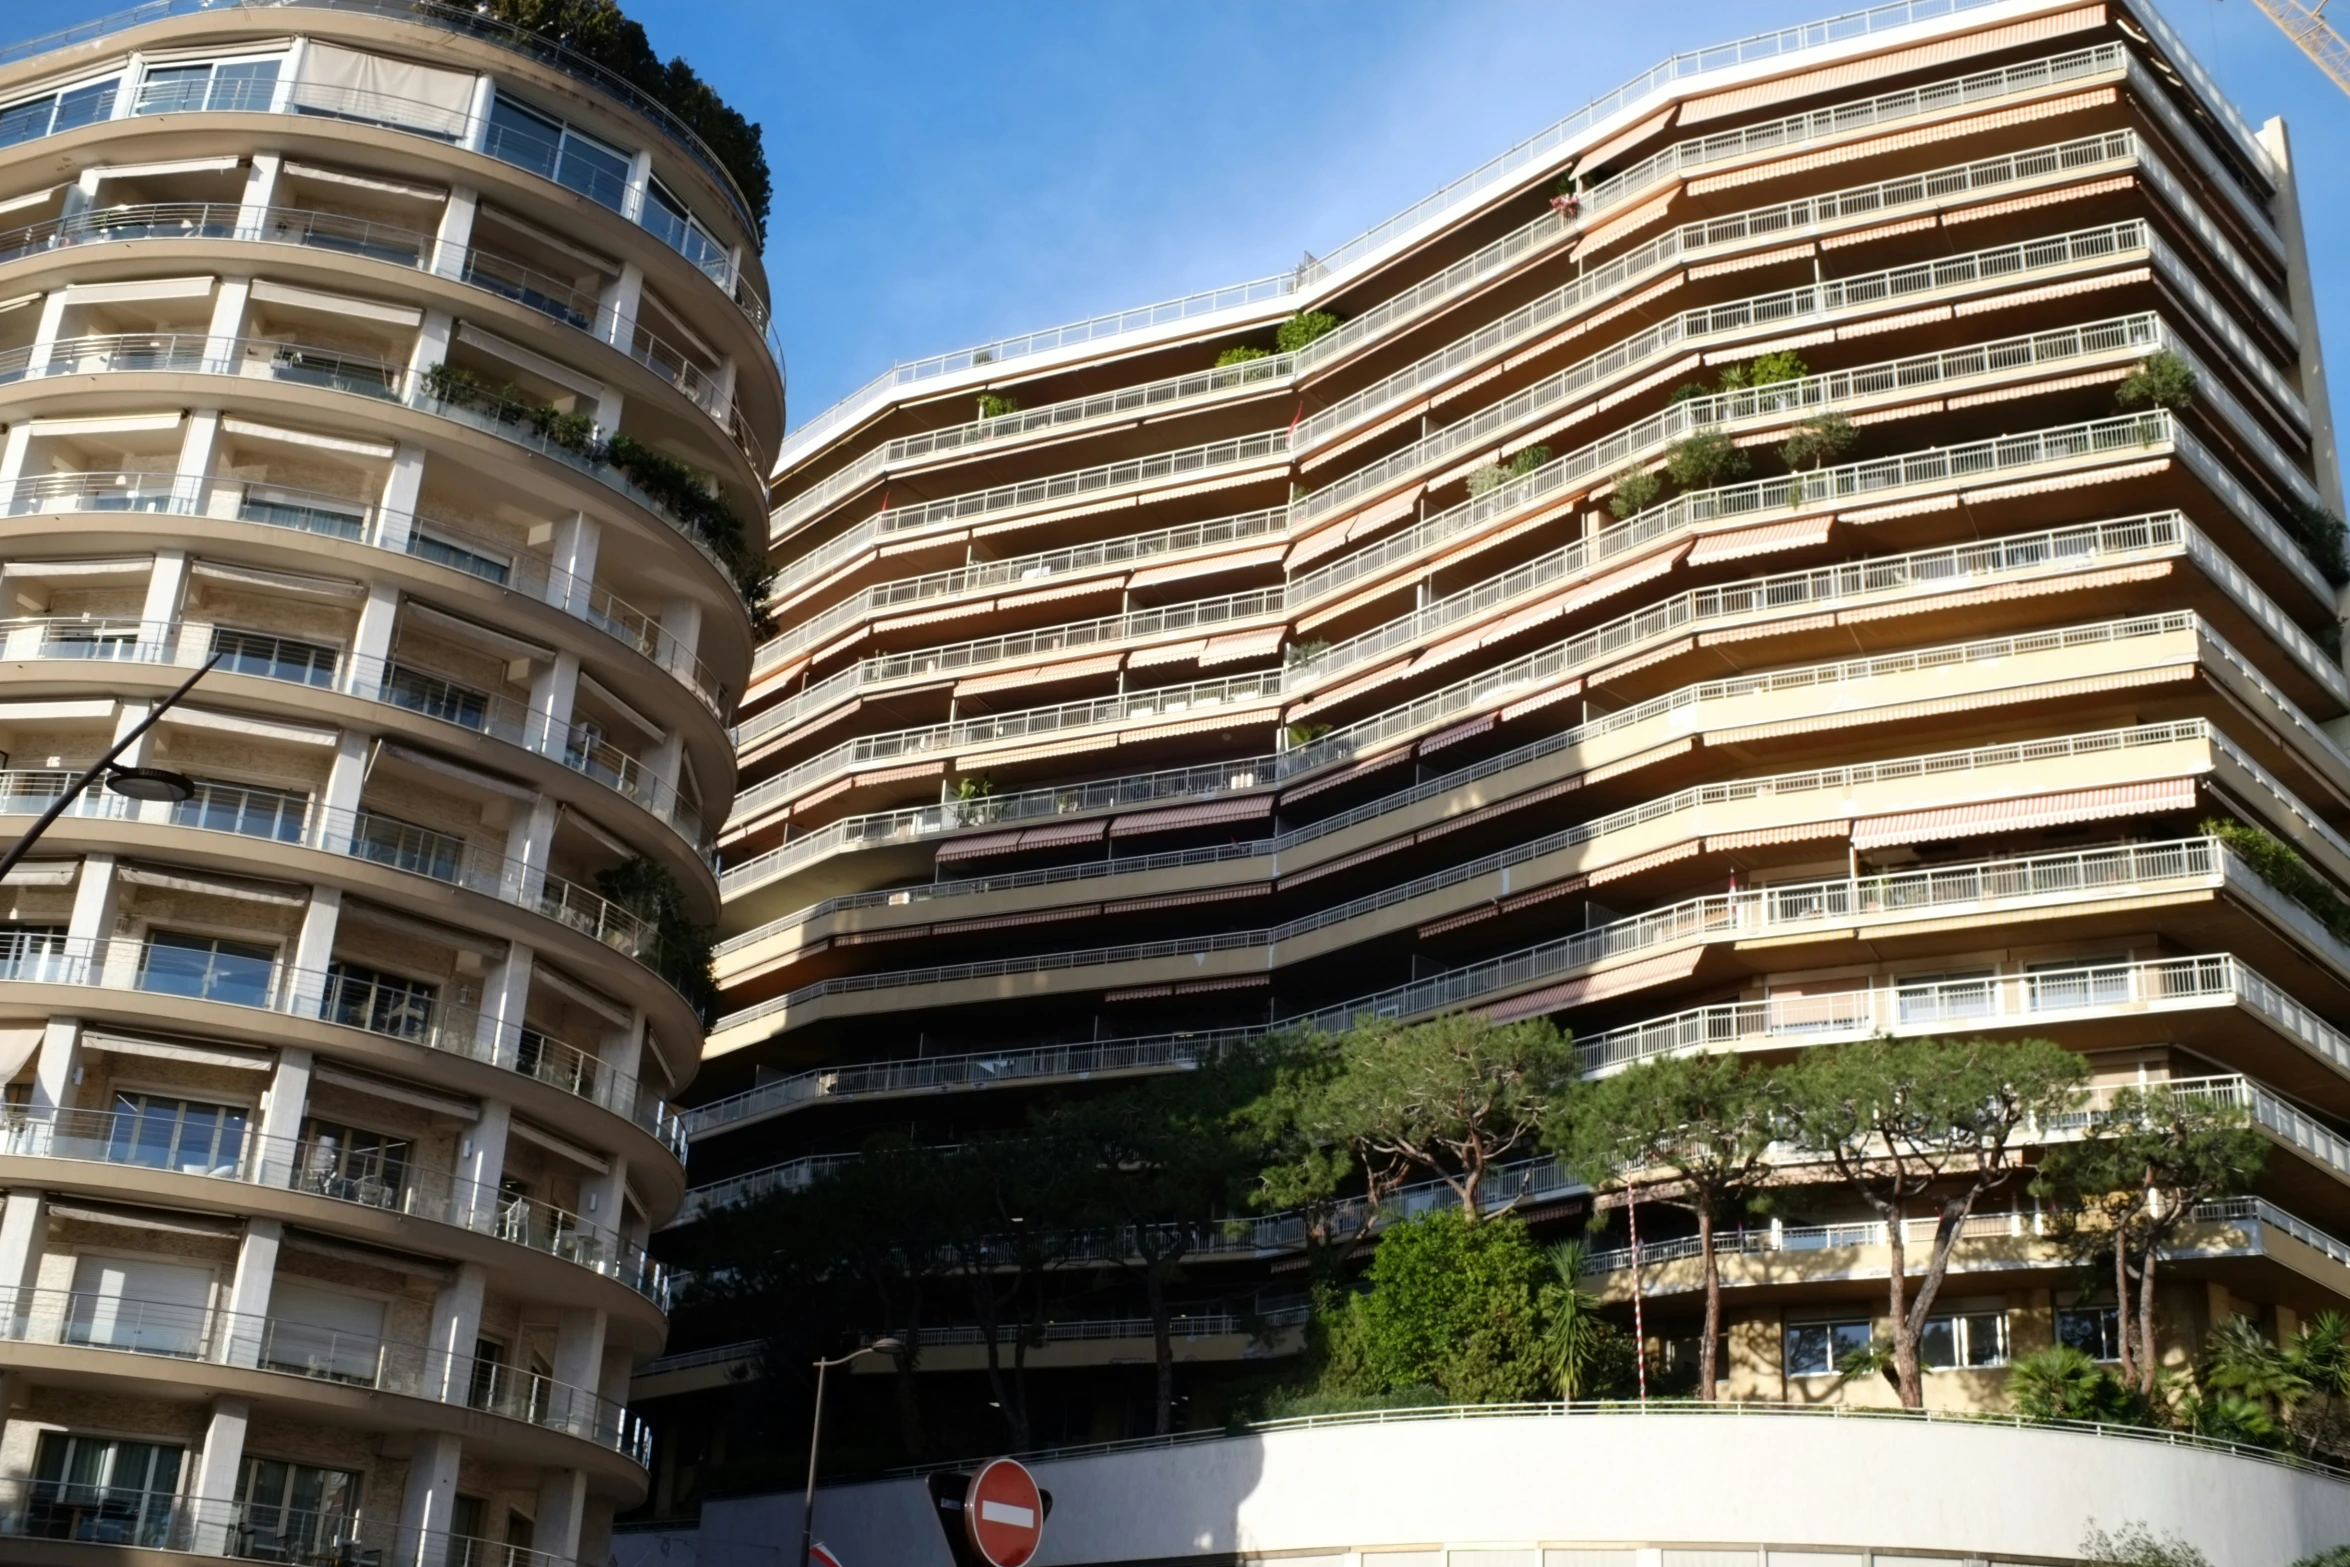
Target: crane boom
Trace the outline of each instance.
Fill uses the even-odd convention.
[[[2252,0],[2315,63],[2344,91],[2350,94],[2350,42],[2335,32],[2323,14],[2328,0],[2317,0],[2316,5],[2307,5],[2298,0]]]

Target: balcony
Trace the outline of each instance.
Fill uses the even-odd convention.
[[[0,1157],[51,1159],[139,1169],[274,1191],[443,1224],[556,1258],[618,1282],[663,1310],[669,1309],[665,1270],[638,1247],[582,1216],[541,1200],[512,1198],[493,1184],[475,1183],[417,1165],[388,1165],[362,1177],[339,1172],[331,1150],[303,1139],[267,1136],[248,1128],[231,1147],[187,1155],[149,1143],[133,1115],[105,1110],[11,1108],[0,1125]],[[42,956],[6,962],[0,978],[90,984],[86,966],[76,980],[71,956]],[[117,985],[108,988],[150,988],[197,999],[222,999],[177,985]]]
[[[506,1365],[446,1354],[425,1344],[359,1336],[259,1315],[53,1289],[18,1289],[0,1331],[8,1344],[91,1349],[256,1370],[352,1388],[444,1403],[568,1435],[645,1463],[651,1436],[620,1404],[584,1389]]]

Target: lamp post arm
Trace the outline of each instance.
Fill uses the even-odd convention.
[[[809,1567],[812,1553],[813,1510],[817,1477],[818,1450],[820,1439],[826,1376],[831,1361],[819,1358],[816,1363],[817,1378],[803,1509],[803,1518],[799,1554],[799,1567]]]
[[[123,735],[105,755],[82,772],[77,779],[0,857],[0,880],[13,870],[48,829],[98,777],[219,663],[221,655],[217,653],[169,695],[156,704],[140,722]]]

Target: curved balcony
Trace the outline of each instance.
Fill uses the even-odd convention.
[[[363,1178],[341,1174],[331,1145],[246,1131],[237,1150],[190,1164],[142,1142],[135,1116],[106,1111],[11,1107],[0,1122],[0,1156],[63,1160],[149,1170],[261,1188],[447,1225],[565,1261],[622,1284],[664,1311],[668,1310],[667,1272],[639,1247],[580,1215],[540,1200],[512,1198],[493,1184],[465,1181],[446,1171],[403,1164]],[[63,956],[12,959],[0,967],[0,977],[57,982],[45,969],[71,970],[76,959]]]
[[[504,695],[482,691],[434,672],[384,658],[342,656],[328,669],[304,653],[280,659],[273,639],[240,631],[236,648],[222,655],[222,672],[273,680],[385,704],[510,744],[552,761],[620,795],[672,829],[699,860],[703,855],[703,823],[672,786],[652,774],[639,760],[602,741],[591,741],[574,726],[554,724],[547,714]],[[0,620],[0,660],[25,663],[136,664],[195,669],[218,652],[213,623],[80,617]]]
[[[511,1366],[447,1354],[428,1345],[353,1334],[253,1314],[64,1290],[19,1288],[7,1317],[0,1320],[0,1343],[102,1350],[262,1371],[352,1388],[447,1404],[571,1436],[636,1459],[642,1467],[650,1436],[622,1405],[594,1392]]]
[[[0,264],[79,247],[143,240],[201,240],[282,244],[334,253],[454,280],[535,311],[633,359],[675,389],[734,439],[755,468],[765,460],[742,442],[736,409],[716,380],[676,346],[605,306],[598,295],[479,247],[443,244],[432,233],[332,213],[274,206],[250,214],[235,203],[173,203],[107,207],[0,232]]]
[[[761,231],[731,175],[698,135],[649,94],[559,42],[525,28],[459,6],[388,4],[383,0],[273,0],[281,6],[337,10],[420,23],[486,41],[548,65],[621,102],[648,121],[709,176],[730,203],[745,232],[756,240]],[[475,146],[484,127],[472,114],[453,114],[444,105],[405,99],[386,93],[306,83],[281,112],[342,118],[458,146]],[[149,0],[146,4],[0,49],[0,63],[101,39],[129,28],[217,8],[214,0]],[[767,325],[768,309],[728,257],[684,244],[686,238],[653,221],[639,224],[712,280],[761,331]],[[205,104],[142,100],[143,112],[191,112]],[[271,112],[276,102],[241,99],[231,107],[240,112]]]
[[[276,1506],[237,1498],[212,1498],[69,1481],[19,1478],[0,1481],[0,1539],[34,1542],[77,1542],[121,1549],[188,1553],[280,1563],[344,1563],[366,1567],[579,1567],[573,1560],[500,1541],[400,1526],[392,1509],[370,1508],[361,1515]]]
[[[593,479],[663,523],[731,584],[733,575],[713,546],[662,502],[650,495],[604,457],[597,438],[553,434],[543,410],[473,392],[461,400],[436,394],[429,386],[430,377],[382,359],[351,355],[286,340],[211,337],[192,333],[94,335],[0,353],[0,387],[48,377],[114,373],[189,374],[267,380],[394,404],[462,424],[518,446]]]
[[[556,566],[431,515],[396,512],[355,497],[269,485],[266,500],[241,481],[155,471],[40,474],[0,484],[0,516],[96,513],[153,513],[238,522],[324,537],[426,562],[519,593],[582,621],[658,666],[692,691],[715,716],[724,717],[731,696],[712,669],[644,611]]]
[[[456,836],[426,829],[373,811],[330,808],[309,800],[290,806],[283,795],[213,785],[209,792],[178,806],[160,806],[157,817],[143,816],[140,803],[111,793],[87,793],[68,810],[67,817],[154,822],[195,831],[258,839],[277,846],[301,848],[403,872],[486,897],[539,916],[643,962],[655,939],[650,923],[608,899],[533,864],[512,859]],[[0,814],[39,814],[79,776],[68,771],[29,770],[0,773]]]

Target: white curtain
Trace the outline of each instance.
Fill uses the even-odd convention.
[[[444,70],[311,41],[303,53],[299,79],[292,90],[292,101],[298,108],[397,126],[458,140],[466,131],[477,78],[474,74]]]

